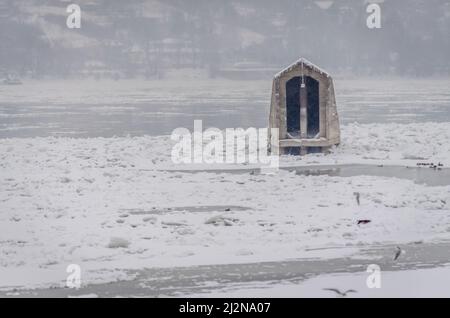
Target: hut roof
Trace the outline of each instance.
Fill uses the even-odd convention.
[[[298,67],[302,65],[303,63],[303,66],[311,69],[314,71],[324,75],[330,78],[330,74],[316,65],[304,58],[300,58],[300,59],[290,65],[275,75],[274,78],[276,79]]]

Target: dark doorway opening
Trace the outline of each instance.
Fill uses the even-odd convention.
[[[307,97],[308,102],[307,113],[308,120],[307,121],[307,134],[308,138],[313,138],[320,133],[320,123],[319,100],[319,82],[314,79],[310,77],[306,77]]]
[[[287,132],[292,136],[298,138],[300,137],[300,94],[301,77],[295,77],[286,82],[286,112]],[[307,94],[307,134],[308,138],[314,138],[320,133],[320,121],[319,98],[319,82],[310,77],[306,76],[305,78],[305,82]]]
[[[295,77],[291,79],[286,83],[286,106],[287,132],[295,137],[300,136],[300,77]]]
[[[285,147],[284,154],[288,155],[299,156],[300,154],[300,147],[287,147],[286,149]]]

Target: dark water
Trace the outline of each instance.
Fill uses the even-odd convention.
[[[443,168],[435,169],[424,167],[385,166],[381,166],[362,164],[349,164],[345,165],[334,165],[285,167],[281,167],[282,170],[295,171],[297,175],[312,176],[319,176],[324,175],[336,177],[372,176],[381,177],[393,177],[410,180],[416,183],[431,186],[445,186],[450,185],[450,168]],[[242,174],[249,173],[256,174],[260,173],[260,169],[218,169],[216,170],[202,170],[200,171],[214,173],[233,173]],[[186,172],[195,173],[199,170],[168,170],[172,172]]]
[[[149,135],[168,135],[177,127],[193,128],[193,119],[202,119],[205,127],[229,128],[236,127],[267,127],[271,88],[271,81],[226,81],[222,80],[202,81],[193,81],[179,82],[164,81],[76,82],[27,82],[20,86],[0,86],[0,138],[13,137],[60,136],[83,137],[99,137]],[[357,122],[363,123],[390,122],[408,123],[413,122],[450,122],[450,79],[434,80],[358,80],[336,79],[335,84],[338,107],[342,123]]]
[[[338,166],[328,166],[312,168],[304,167],[294,168],[297,174],[302,175],[324,175],[344,177],[351,177],[364,175],[382,177],[393,177],[412,180],[416,183],[431,186],[443,186],[450,185],[450,169],[446,168],[440,170],[428,168],[393,166],[356,165],[340,165]]]

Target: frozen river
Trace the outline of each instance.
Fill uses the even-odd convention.
[[[130,271],[130,275],[133,279],[112,283],[87,286],[78,290],[63,288],[46,288],[34,290],[23,290],[14,292],[0,291],[0,297],[80,297],[84,298],[103,297],[245,297],[249,295],[255,297],[337,297],[334,293],[327,291],[326,288],[337,288],[344,289],[353,288],[357,292],[349,296],[356,297],[401,297],[406,295],[410,297],[448,297],[449,287],[435,288],[440,284],[450,282],[447,275],[449,271],[447,254],[448,243],[432,244],[415,243],[405,247],[408,252],[397,262],[392,260],[392,252],[396,250],[396,245],[376,246],[362,249],[350,257],[323,260],[316,258],[291,259],[281,262],[267,262],[240,264],[227,264],[203,266],[163,268],[154,268]],[[383,289],[368,289],[365,283],[369,275],[366,271],[375,259],[383,270]],[[329,275],[320,276],[323,272]]]
[[[0,86],[0,138],[21,137],[69,136],[74,137],[108,137],[115,136],[168,135],[177,127],[192,128],[194,119],[202,119],[205,126],[217,127],[222,129],[230,127],[263,127],[267,126],[271,87],[271,80],[259,81],[194,80],[181,82],[171,81],[131,81],[31,81],[19,86]],[[335,79],[338,107],[343,124],[354,122],[365,123],[375,123],[394,122],[400,123],[421,122],[450,122],[450,79],[364,79]]]
[[[249,165],[228,168],[233,170],[181,171],[188,169],[172,162],[169,134],[177,127],[192,128],[194,119],[204,119],[204,127],[266,127],[271,81],[124,81],[112,82],[92,81],[28,82],[20,86],[0,86],[0,266],[0,296],[136,296],[231,295],[292,296],[305,295],[335,296],[324,288],[354,288],[359,296],[400,295],[410,292],[415,296],[422,291],[440,296],[449,294],[447,281],[439,279],[449,272],[450,210],[449,160],[450,146],[450,80],[350,80],[336,79],[336,91],[342,126],[342,143],[328,155],[314,154],[304,157],[282,158],[283,168],[275,175],[255,173]],[[380,264],[387,287],[376,293],[366,287],[366,268],[369,263]],[[83,289],[75,291],[64,288],[68,264],[78,264],[83,270]],[[398,245],[406,252],[397,263],[392,259]],[[47,136],[74,137],[80,138],[31,138]],[[409,281],[422,282],[411,287]],[[36,285],[44,289],[32,291]]]

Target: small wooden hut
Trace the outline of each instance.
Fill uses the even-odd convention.
[[[275,75],[273,82],[269,124],[269,128],[279,128],[279,145],[272,145],[272,153],[301,155],[313,152],[326,152],[331,146],[340,144],[340,127],[335,98],[333,80],[329,74],[305,59],[302,58]]]

